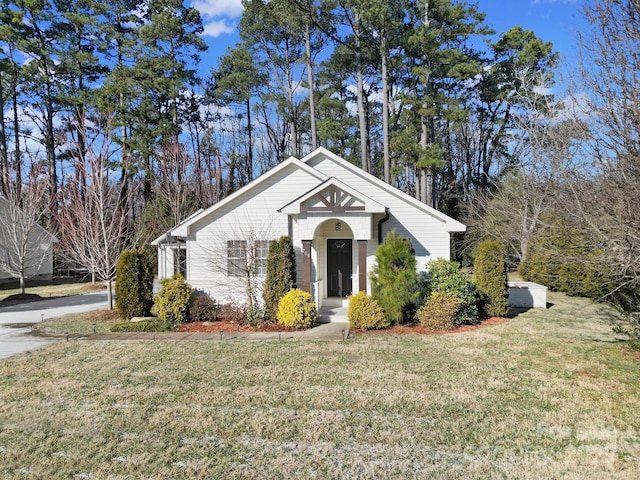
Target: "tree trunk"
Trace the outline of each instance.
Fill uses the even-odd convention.
[[[247,168],[248,182],[251,182],[253,179],[253,169],[254,161],[252,131],[251,105],[250,95],[248,95],[246,101],[247,123],[248,145],[248,164]]]
[[[113,310],[113,302],[112,283],[112,279],[108,279],[106,283],[107,287],[108,308],[109,310]]]
[[[315,110],[313,68],[311,57],[311,45],[309,25],[305,24],[305,31],[306,56],[307,66],[307,76],[309,87],[309,113],[311,132],[311,137],[312,149],[315,150],[318,148],[316,120]]]
[[[389,106],[388,69],[388,55],[387,46],[386,29],[381,29],[381,62],[382,84],[382,114],[383,136],[383,147],[384,179],[386,183],[391,184],[390,154],[389,123]]]
[[[364,87],[363,74],[362,55],[360,43],[360,23],[359,16],[356,12],[355,17],[355,33],[356,48],[355,52],[357,73],[357,96],[358,112],[360,136],[361,156],[361,167],[365,172],[369,172],[369,158],[366,123],[366,114],[364,102]]]

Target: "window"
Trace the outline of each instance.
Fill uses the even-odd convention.
[[[246,267],[247,240],[227,240],[227,276],[244,276]]]
[[[247,268],[253,268],[253,273],[257,276],[265,276],[267,268],[267,259],[270,241],[266,240],[255,240],[251,246],[252,250],[248,251],[249,242],[245,240],[227,240],[227,276],[244,277],[247,273]]]
[[[267,270],[267,259],[270,241],[264,240],[257,240],[255,243],[255,271],[256,275],[261,276],[266,276]]]

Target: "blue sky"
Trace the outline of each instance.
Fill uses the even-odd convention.
[[[559,52],[565,61],[570,61],[575,56],[574,33],[580,22],[579,11],[583,0],[477,0],[478,8],[486,14],[486,23],[493,27],[499,35],[515,25],[535,32],[542,40],[553,42],[555,50]],[[205,25],[205,38],[210,50],[203,55],[202,67],[207,70],[217,63],[217,59],[224,53],[227,47],[232,46],[238,41],[237,25],[242,13],[241,0],[192,0],[192,5],[200,11]],[[204,71],[200,74],[209,73]]]

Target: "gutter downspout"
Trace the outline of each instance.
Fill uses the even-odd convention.
[[[378,221],[378,244],[379,244],[383,243],[382,232],[382,224],[387,221],[389,220],[390,216],[389,208],[385,206],[385,217],[384,217]]]

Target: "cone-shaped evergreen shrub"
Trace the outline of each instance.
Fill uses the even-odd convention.
[[[478,288],[487,298],[486,312],[489,316],[496,317],[504,317],[508,312],[509,306],[508,299],[509,293],[506,256],[503,246],[498,240],[485,240],[479,244],[474,264],[474,274],[475,282]]]
[[[362,291],[350,297],[347,315],[351,327],[363,329],[383,329],[390,327],[390,322],[385,316],[382,307],[371,297]]]
[[[315,302],[313,298],[310,294],[299,289],[292,289],[281,299],[277,314],[278,323],[288,327],[299,329],[304,329],[312,327],[315,323],[317,319],[317,310]]]
[[[278,240],[272,241],[269,245],[269,249],[267,259],[267,268],[263,298],[265,302],[266,314],[272,320],[276,320],[279,303],[282,298],[288,292],[295,287],[296,281],[296,269],[295,254],[291,238],[287,236],[283,236]]]
[[[129,319],[138,316],[142,317],[149,316],[153,303],[153,265],[149,252],[143,249],[123,250],[120,256],[116,270],[116,283],[115,287],[116,297],[116,306],[122,319]]]
[[[386,317],[392,323],[400,323],[403,319],[403,312],[411,309],[407,308],[417,300],[418,294],[418,275],[416,269],[416,258],[410,240],[400,237],[394,229],[387,236],[384,242],[377,247],[376,254],[377,263],[372,272],[370,277],[372,288],[372,296],[383,309]]]
[[[167,321],[177,325],[187,321],[189,317],[189,310],[194,298],[194,291],[188,283],[184,279],[182,275],[178,274],[169,279],[162,280],[162,289],[155,298],[155,307],[159,319],[163,321]]]

